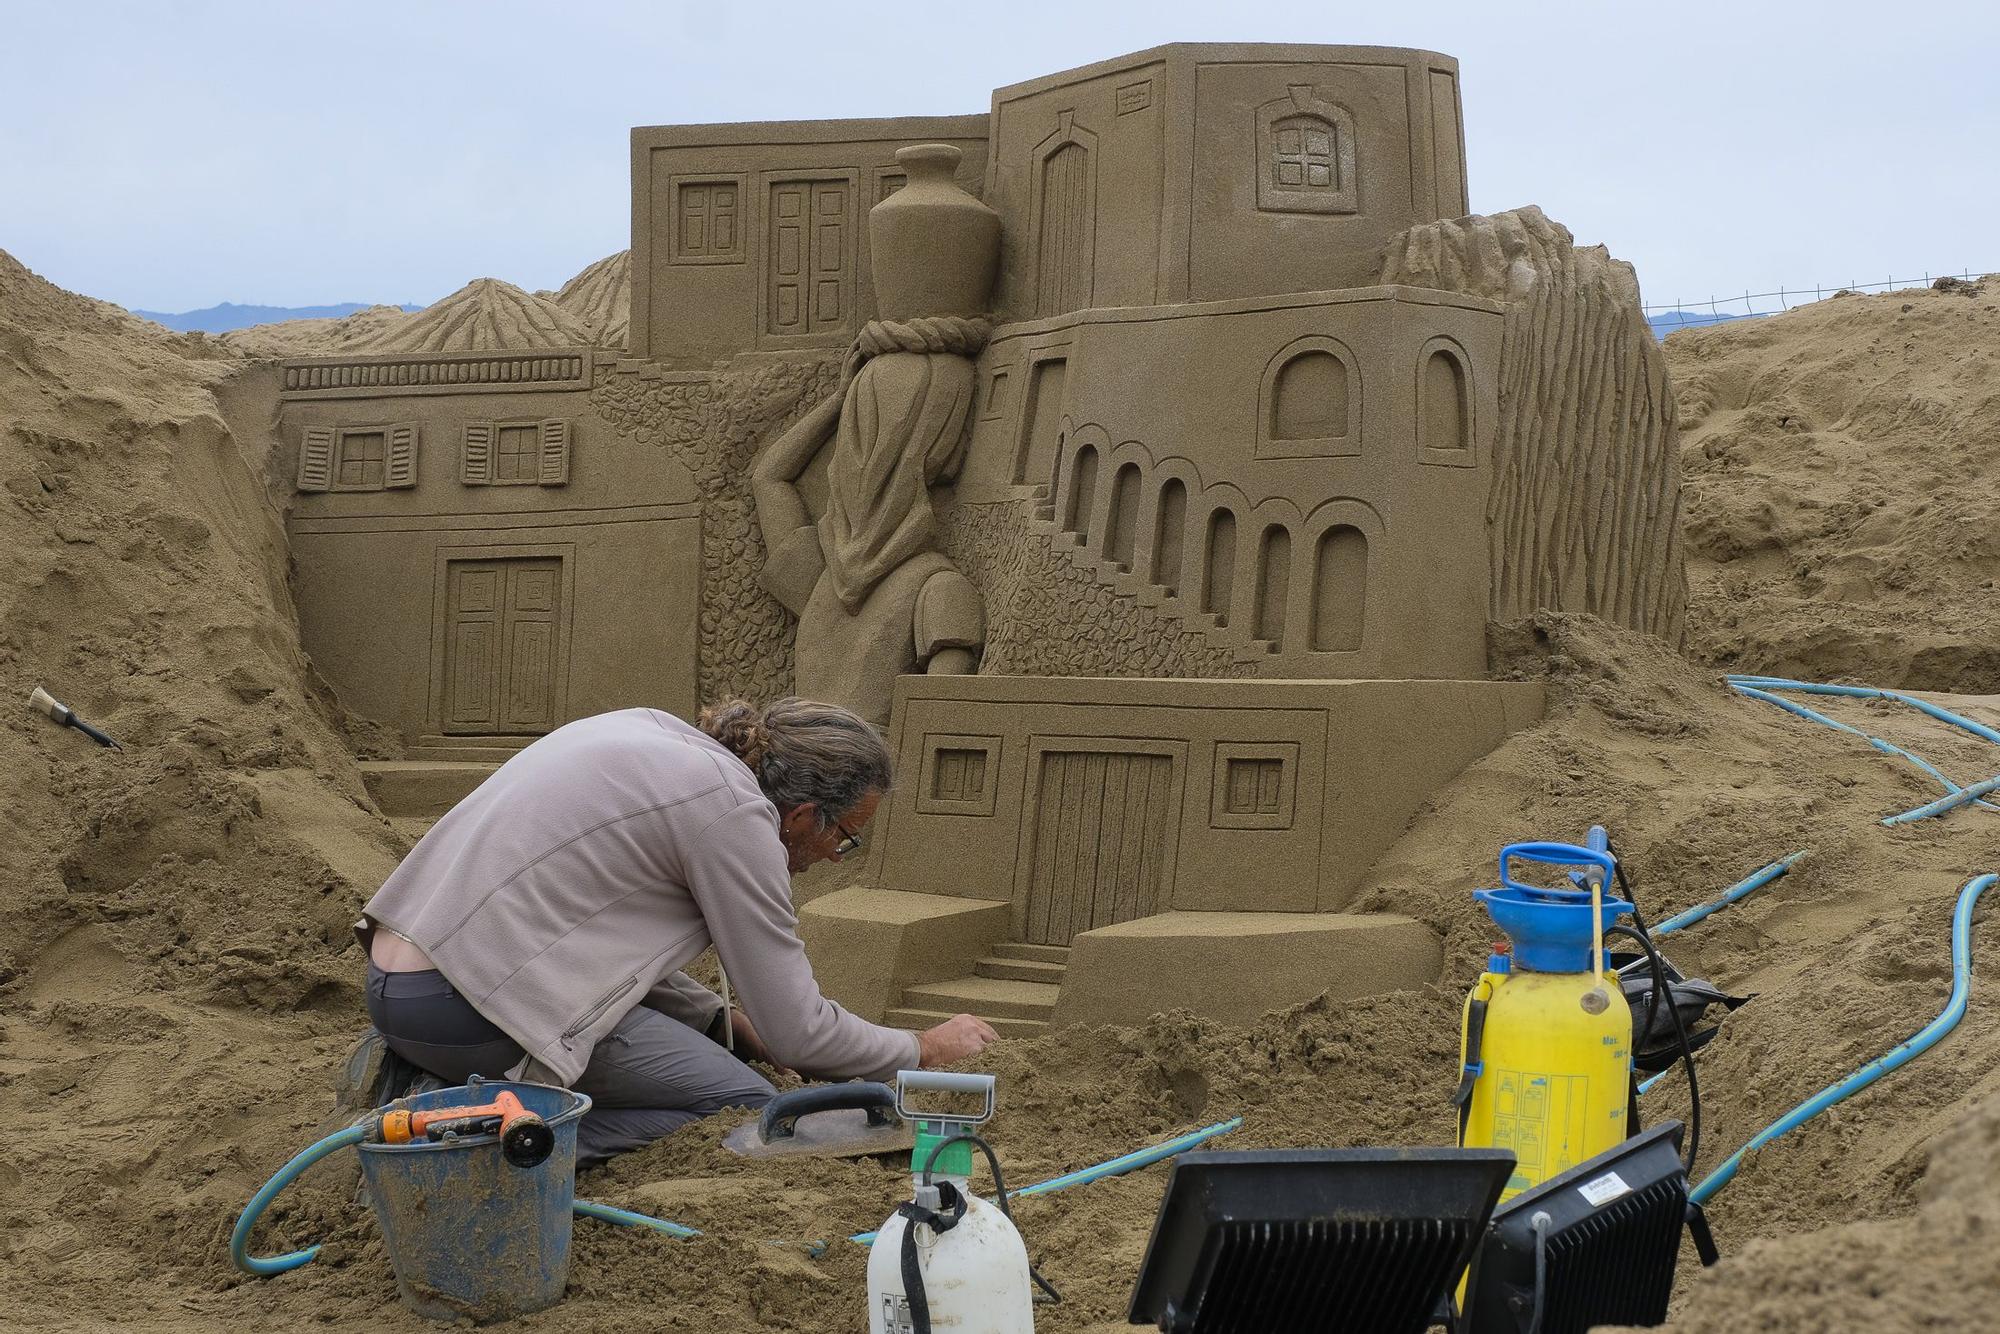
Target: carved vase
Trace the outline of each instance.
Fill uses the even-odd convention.
[[[999,259],[1000,218],[996,212],[958,186],[953,176],[962,156],[958,148],[940,143],[901,148],[894,156],[907,175],[907,184],[869,211],[869,222],[873,278],[880,320],[901,321],[927,316],[973,316],[986,313]]]

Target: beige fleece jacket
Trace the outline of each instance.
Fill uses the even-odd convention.
[[[721,1000],[677,971],[713,944],[748,1016],[778,1062],[814,1077],[886,1079],[919,1063],[917,1035],[864,1022],[820,994],[797,930],[777,812],[739,758],[701,731],[660,710],[630,709],[575,721],[532,743],[448,812],[416,846],[366,906],[360,934],[379,924],[413,941],[474,1006],[565,1085],[579,1077],[594,1046],[632,1007],[642,1002],[704,1030],[721,1009]]]

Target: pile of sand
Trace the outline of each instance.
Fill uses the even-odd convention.
[[[2000,636],[1995,633],[1996,580],[2000,575],[2000,279],[1972,285],[1948,278],[1930,290],[1839,296],[1781,315],[1676,333],[1664,344],[1680,400],[1691,593],[1689,649],[1704,661],[1790,675],[1841,676],[1943,690],[2000,692]]]
[[[366,354],[414,315],[394,305],[375,305],[336,319],[301,319],[246,327],[218,335],[216,340],[229,348],[251,357],[276,359]]]
[[[0,795],[17,818],[0,862],[16,908],[0,925],[0,1310],[51,1328],[425,1328],[400,1308],[373,1218],[353,1201],[351,1165],[322,1167],[273,1207],[257,1243],[266,1253],[324,1240],[318,1262],[275,1280],[244,1279],[225,1260],[234,1213],[271,1171],[315,1136],[329,1103],[325,1079],[360,1020],[360,955],[344,928],[401,848],[367,801],[299,648],[267,460],[275,403],[268,371],[203,339],[166,337],[0,261],[0,397],[11,411],[1,444],[0,691],[20,700],[39,681],[129,743],[122,759],[20,711],[0,737]],[[1654,920],[1704,899],[1769,860],[1810,847],[1795,873],[1667,945],[1684,970],[1756,997],[1704,1055],[1703,1172],[1776,1115],[1921,1027],[1947,995],[1949,918],[1959,885],[1995,862],[1995,816],[1977,811],[1890,831],[1876,821],[1936,794],[1932,780],[1860,742],[1737,697],[1662,643],[1578,617],[1547,616],[1495,636],[1508,670],[1549,680],[1551,711],[1447,786],[1378,865],[1362,907],[1410,912],[1444,933],[1449,967],[1441,985],[1351,1004],[1313,1003],[1241,1031],[1172,1014],[1134,1030],[1068,1030],[991,1049],[1003,1096],[993,1134],[1015,1182],[1030,1182],[1232,1114],[1246,1119],[1227,1146],[1438,1144],[1451,1138],[1458,1002],[1493,933],[1471,899],[1502,843],[1609,824]],[[2000,1206],[1993,1161],[2000,1106],[2000,990],[1976,986],[1966,1021],[1944,1047],[1751,1160],[1711,1209],[1727,1264],[1683,1283],[1682,1328],[1814,1330],[1866,1313],[1885,1331],[1977,1321],[1990,1303],[1993,1267],[1974,1239]],[[580,1223],[569,1299],[526,1329],[861,1330],[864,1251],[838,1238],[881,1222],[905,1189],[892,1163],[747,1164],[724,1155],[709,1124],[583,1176],[580,1193],[703,1227],[692,1243]],[[1021,1203],[1022,1231],[1067,1301],[1039,1315],[1046,1332],[1118,1330],[1165,1176],[1157,1170]],[[2000,770],[2000,749],[1887,705],[1828,707],[1923,754],[1962,782]],[[1744,443],[1731,504],[1755,513],[1750,487],[1776,486],[1765,451]],[[1647,1097],[1649,1118],[1686,1114],[1678,1078]],[[1973,933],[1976,959],[2000,958],[2000,930],[1989,911]],[[1692,634],[1711,656],[1726,651],[1700,609]],[[1694,512],[1717,533],[1725,497],[1707,496]],[[1956,703],[2000,726],[1994,699]]]

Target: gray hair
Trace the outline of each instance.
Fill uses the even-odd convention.
[[[815,805],[822,828],[852,809],[870,791],[886,792],[892,784],[891,754],[878,732],[859,716],[840,706],[788,696],[760,709],[745,699],[724,700],[703,710],[696,725],[735,754],[751,769],[766,797],[782,811],[809,803]]]

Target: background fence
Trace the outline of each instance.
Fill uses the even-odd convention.
[[[1715,296],[1691,302],[1680,299],[1670,302],[1645,304],[1642,308],[1651,327],[1662,337],[1678,328],[1702,326],[1742,318],[1772,314],[1829,297],[1841,292],[1873,293],[1930,286],[1944,276],[1969,282],[1978,280],[1996,271],[1965,270],[1955,273],[1925,273],[1920,277],[1890,278],[1873,283],[1817,284],[1811,288],[1781,288],[1763,293],[1746,292],[1739,296]]]

